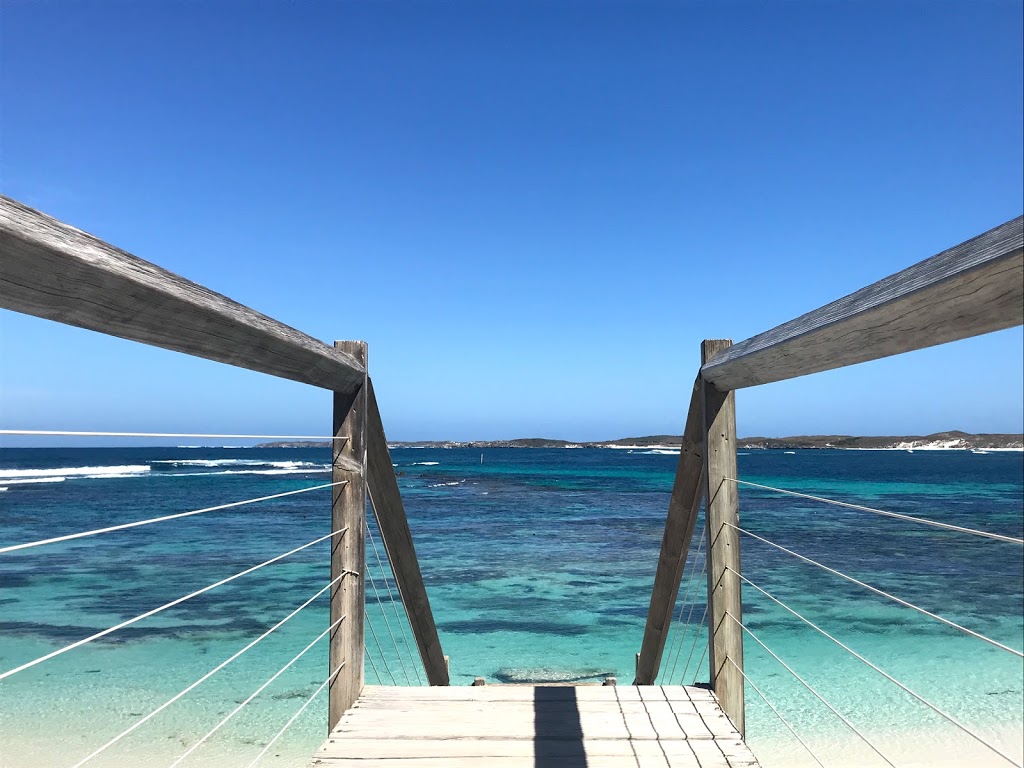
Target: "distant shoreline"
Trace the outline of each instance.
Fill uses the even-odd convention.
[[[779,449],[914,450],[961,450],[1016,451],[1024,450],[1024,434],[973,434],[957,431],[947,431],[924,436],[873,436],[819,435],[772,438],[760,436],[741,438],[737,441],[737,448],[744,450]],[[654,435],[595,442],[576,442],[557,439],[535,438],[483,441],[389,441],[389,448],[481,448],[584,448],[660,450],[678,452],[681,445],[681,437],[672,435]],[[257,444],[256,448],[327,448],[330,444],[325,441],[286,441]]]

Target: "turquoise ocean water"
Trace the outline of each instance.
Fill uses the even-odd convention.
[[[468,684],[476,675],[499,681],[632,679],[634,655],[639,649],[677,456],[643,450],[400,450],[392,453],[454,685]],[[198,679],[327,585],[327,544],[319,544],[160,614],[0,681],[0,767],[70,766]],[[133,530],[0,555],[0,673],[329,533],[329,490],[318,491]],[[95,448],[97,449],[0,449],[0,546],[327,483],[327,451],[290,449]],[[741,523],[745,528],[1017,649],[1024,645],[1024,566],[1022,547],[918,526],[853,510],[742,488]],[[743,537],[743,574],[983,736],[1020,733],[1024,705],[1022,660],[753,540]],[[739,458],[742,479],[1021,537],[1024,455],[1017,453],[854,451],[746,451]],[[899,732],[949,733],[943,720],[750,587],[744,593],[744,621],[751,631],[864,732],[884,741]],[[168,765],[327,627],[326,599],[321,598],[258,645],[90,763],[98,766]],[[326,642],[322,640],[181,765],[245,767],[327,676]],[[812,741],[865,765],[885,764],[748,636],[745,669],[758,688]],[[367,681],[404,684],[417,680],[384,574],[368,550],[382,604],[369,589],[372,634],[368,633]],[[263,765],[303,765],[325,736],[325,701],[321,695],[270,750]],[[769,764],[785,766],[799,750],[770,710],[748,689],[748,740]],[[693,626],[670,636],[661,682],[706,681],[703,637]],[[697,624],[704,610],[703,580],[686,575],[682,591],[692,598],[681,610]]]

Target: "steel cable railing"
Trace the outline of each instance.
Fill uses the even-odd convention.
[[[923,705],[1000,757],[1018,768],[1024,767],[951,714],[943,710],[751,580],[739,573],[737,568],[726,566],[739,580],[785,610],[909,695],[917,702]],[[1024,653],[989,637],[905,600],[737,525],[728,522],[724,524],[741,533],[802,561],[859,586],[869,591],[1018,657],[1024,659]],[[920,525],[1012,544],[1024,544],[1024,540],[1015,537],[888,511],[866,506],[729,478],[724,478],[739,485],[870,513]],[[727,611],[726,615],[852,731],[886,763],[894,765],[857,727],[775,653],[748,627]],[[807,751],[818,765],[823,765],[793,726],[749,678],[733,659],[728,658],[743,678]]]
[[[680,652],[676,657],[672,670],[669,676],[670,681],[674,677],[677,664],[681,657],[682,649],[685,643],[684,637],[692,625],[693,611],[696,605],[695,600],[700,594],[700,583],[706,576],[706,558],[700,570],[696,572],[698,576],[698,584],[690,605],[690,609],[683,635],[680,639],[679,648]],[[680,684],[685,684],[684,682],[687,678],[690,663],[696,646],[700,641],[701,634],[706,620],[707,612],[707,600],[705,604],[693,638],[690,644],[690,649],[682,672],[679,678]]]
[[[347,442],[350,438],[346,436],[274,435],[233,434],[181,433],[126,432],[80,431],[34,430],[0,429],[0,435],[23,436],[119,437],[178,438],[253,439],[288,440],[315,440]]]
[[[892,768],[896,768],[893,762],[882,753],[852,722],[830,703],[812,686],[776,654],[745,625],[728,611],[724,614],[733,621],[739,628],[745,632],[782,666],[804,687],[852,731],[873,751]]]
[[[986,747],[1011,763],[1020,766],[1014,760],[986,741],[978,734],[955,718],[924,698],[913,690],[848,646],[783,602],[750,580],[727,566],[726,569],[734,574],[741,580],[812,628],[848,653],[874,670],[918,701],[966,733]]]
[[[426,684],[422,674],[422,662],[417,651],[414,651],[405,626],[412,621],[399,589],[400,604],[396,599],[382,562],[375,540],[372,536],[368,536],[372,550],[391,602],[404,644],[411,662],[417,682],[422,685]],[[390,554],[382,537],[382,542],[389,564],[391,564]],[[394,568],[392,564],[392,577],[394,577]],[[380,531],[379,519],[376,525]],[[376,509],[372,508],[376,519]],[[401,610],[398,608],[401,603]]]
[[[802,561],[815,566],[899,604],[912,609],[922,614],[1019,657],[1024,659],[1024,653],[932,612],[920,607],[889,593],[796,552],[742,528],[728,523],[725,524],[744,534],[782,551]]]
[[[305,710],[316,698],[331,682],[340,672],[344,668],[345,664],[344,662],[327,677],[312,694],[291,717],[285,724],[265,746],[252,762],[246,768],[254,768],[262,759],[270,749],[284,734]]]
[[[395,650],[396,656],[406,681],[409,686],[413,684],[408,672],[403,655],[400,649],[383,604],[381,596],[377,586],[376,580],[373,576],[371,566],[368,561],[365,567],[366,573],[382,616],[387,630]],[[367,522],[365,522],[364,526],[367,539],[372,543],[374,538]],[[367,611],[367,622],[371,620]],[[372,544],[373,549],[376,550],[375,544]]]
[[[793,735],[796,739],[812,758],[821,768],[825,768],[821,761],[799,735],[795,729],[763,693],[758,686],[753,683],[744,671],[731,657],[726,657],[728,662],[736,669],[746,682],[764,702]]]
[[[296,663],[321,640],[336,628],[346,617],[342,615],[319,635],[240,703],[227,715],[223,718],[209,731],[192,745],[167,768],[175,768],[193,752],[209,739],[222,727],[263,692],[268,687],[286,671]]]
[[[333,482],[224,504],[200,509],[160,516],[147,519],[34,541],[0,548],[0,554],[10,553],[40,546],[64,542],[102,534],[135,528],[144,526],[252,504],[346,484],[347,480]]]
[[[691,625],[692,618],[695,605],[694,600],[700,592],[700,583],[698,579],[696,592],[691,596],[691,591],[694,583],[694,579],[698,572],[696,563],[700,562],[706,537],[705,538],[703,525],[698,538],[698,545],[691,563],[690,572],[684,592],[676,622],[679,637],[674,647],[674,658],[668,680],[674,677],[688,630]],[[689,607],[686,622],[682,623],[682,615],[688,603]],[[706,567],[706,558],[704,558],[704,567]]]
[[[695,649],[700,640],[701,635],[706,623],[708,608],[707,604],[705,604],[695,637],[688,656],[680,681],[684,681],[687,677],[691,659]],[[691,685],[696,681],[696,677],[708,651],[709,643],[705,643],[702,652],[701,656],[696,664],[694,677],[691,681]]]
[[[105,636],[169,609],[230,582],[277,562],[326,540],[345,533],[349,529],[343,528],[309,542],[235,574],[115,625],[6,671],[0,674],[0,681]]]
[[[391,669],[381,645],[373,625],[369,618],[368,612],[366,618],[366,627],[370,630],[370,634],[384,668],[390,678],[393,685],[398,685],[397,679]],[[380,683],[381,679],[375,665],[372,661],[372,657],[367,650],[366,656],[371,659],[371,664]],[[369,569],[364,569],[367,573]]]
[[[726,481],[730,481],[745,486],[815,501],[835,506],[867,512],[874,514],[950,531],[967,534],[1020,545],[1024,545],[1024,539],[1004,535],[986,531],[964,527],[909,515],[902,514],[861,505],[774,487],[730,478],[722,478]]]
[[[325,586],[286,616],[260,635],[184,689],[148,714],[138,720],[129,727],[75,764],[71,768],[80,768],[84,765],[133,732],[151,719],[234,661],[278,629],[330,589],[342,579],[349,575],[358,575],[349,571],[345,571],[334,578]]]

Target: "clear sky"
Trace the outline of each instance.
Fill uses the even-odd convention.
[[[363,2],[11,2],[2,4],[1,158],[2,192],[327,341],[364,338],[389,438],[402,439],[550,436],[581,440],[680,431],[703,337],[746,338],[1022,214],[1023,162],[1022,3],[991,1],[652,2],[643,0],[367,0]],[[328,434],[331,399],[316,389],[0,311],[0,427],[15,428]],[[738,393],[740,435],[818,433],[897,434],[943,430],[1020,431],[1024,423],[1021,329]]]

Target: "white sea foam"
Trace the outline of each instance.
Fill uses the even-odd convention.
[[[168,464],[178,466],[190,466],[212,468],[234,466],[264,466],[285,469],[290,469],[304,467],[323,467],[320,463],[304,461],[272,461],[249,459],[200,459],[196,460],[158,460],[150,463],[157,464]]]
[[[643,455],[679,455],[680,450],[664,449],[659,449],[655,448],[657,449],[646,450],[638,452]]]
[[[428,462],[414,462],[409,466],[435,466],[439,464],[439,462],[426,461]]]
[[[205,477],[229,475],[280,475],[326,473],[331,470],[329,465],[311,465],[307,467],[297,468],[251,469],[234,469],[206,472],[161,473],[165,477]]]
[[[611,449],[632,451],[642,449],[645,451],[650,450],[668,450],[677,453],[681,450],[679,446],[667,445],[660,444],[642,445],[606,444],[604,447]]]
[[[68,478],[60,476],[62,477],[48,477],[19,479],[4,479],[4,482],[9,485],[22,484],[54,483],[59,482],[64,482]]]
[[[92,466],[78,467],[6,469],[0,470],[0,477],[4,482],[30,479],[75,477],[82,478],[133,477],[148,473],[151,469],[149,465],[122,465],[118,466]]]

